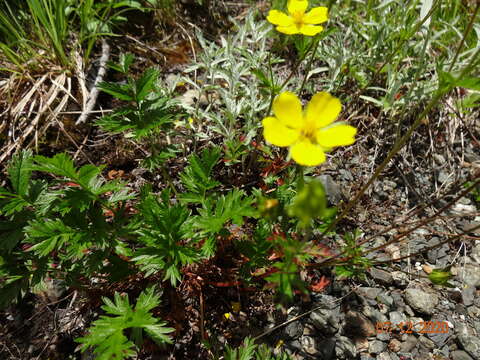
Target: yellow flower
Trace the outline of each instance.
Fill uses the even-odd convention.
[[[301,34],[309,36],[313,36],[319,33],[323,30],[322,26],[316,25],[328,21],[328,9],[325,7],[318,7],[312,8],[309,12],[305,12],[308,6],[308,0],[289,0],[287,8],[288,11],[288,15],[278,10],[270,10],[267,19],[272,24],[277,25],[277,31],[287,34]]]
[[[274,117],[267,117],[262,120],[264,138],[271,144],[282,147],[290,147],[290,155],[298,164],[306,166],[316,166],[326,160],[325,152],[330,150],[334,147],[349,145],[355,143],[356,128],[342,123],[332,124],[341,111],[341,104],[339,100],[326,92],[320,92],[314,95],[302,113],[302,104],[296,95],[287,91],[277,96],[273,103],[273,109]]]

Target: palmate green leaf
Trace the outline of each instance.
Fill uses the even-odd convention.
[[[76,181],[77,176],[77,172],[74,165],[73,161],[69,155],[65,153],[60,153],[51,158],[39,155],[34,157],[35,164],[32,166],[32,170],[35,170],[55,174],[53,175],[62,176]]]
[[[26,196],[31,176],[31,167],[33,163],[33,156],[31,150],[22,150],[13,157],[8,166],[7,170],[11,184],[15,192],[22,197]]]
[[[237,348],[232,348],[227,345],[225,351],[224,360],[253,360],[257,346],[252,338],[247,337],[241,346]]]
[[[121,73],[126,74],[128,73],[129,69],[135,58],[133,54],[129,53],[125,54],[123,52],[120,56],[118,64],[111,61],[107,62],[107,66],[112,69]]]
[[[98,359],[112,360],[129,358],[136,355],[136,351],[135,344],[124,335],[124,331],[131,328],[141,339],[141,330],[145,331],[158,345],[172,342],[167,334],[172,332],[173,328],[165,327],[166,323],[152,316],[153,315],[149,312],[160,304],[160,298],[155,293],[154,287],[150,287],[140,294],[137,300],[135,307],[131,306],[127,296],[121,296],[116,292],[114,296],[114,302],[106,297],[102,298],[105,304],[101,308],[109,315],[116,315],[114,316],[102,316],[92,324],[87,335],[74,341],[81,343],[81,350],[84,351],[90,347],[95,347],[95,353]]]
[[[25,200],[21,197],[16,197],[16,196],[1,203],[0,204],[0,214],[5,214],[3,215],[9,216],[19,212],[23,211],[25,207],[29,206],[30,204]]]
[[[252,206],[255,201],[253,197],[247,197],[242,190],[235,189],[226,195],[223,195],[214,199],[213,197],[208,198],[204,203],[204,207],[198,210],[200,215],[193,222],[195,228],[202,230],[207,233],[218,233],[228,221],[232,221],[236,225],[243,225],[243,217],[258,217],[258,211]]]
[[[27,227],[25,227],[25,233],[28,240],[35,244],[28,250],[34,252],[41,256],[47,256],[51,251],[60,249],[67,243],[72,242],[74,243],[80,241],[83,236],[83,234],[76,229],[70,227],[63,223],[61,219],[50,220],[52,219],[47,219],[42,221],[38,220],[31,221]]]
[[[145,100],[146,96],[154,89],[156,80],[157,80],[159,75],[159,71],[155,69],[151,68],[145,71],[142,75],[135,83],[135,99],[137,103],[141,102],[141,101]]]
[[[134,101],[135,99],[134,92],[130,84],[119,84],[108,82],[100,82],[97,86],[100,90],[111,95],[120,100],[129,101]]]
[[[205,192],[214,188],[220,184],[218,181],[211,179],[211,173],[214,167],[220,158],[221,150],[216,147],[215,148],[203,150],[199,158],[196,154],[189,155],[189,164],[180,175],[181,180],[184,186],[188,189],[190,193],[197,194],[203,199],[205,195]],[[189,195],[184,197],[180,196],[180,199],[185,202],[195,200],[195,196]]]
[[[26,221],[30,219],[31,214],[26,212],[19,215],[10,220],[6,221],[0,221],[0,249],[2,254],[11,252],[16,246],[24,237],[23,228],[26,224]]]

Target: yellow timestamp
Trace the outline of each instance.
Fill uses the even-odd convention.
[[[410,322],[406,322],[394,323],[388,321],[386,322],[377,322],[375,325],[377,334],[382,333],[390,333],[394,332],[407,333],[414,333],[412,332],[421,333],[449,333],[449,326],[448,322],[444,321],[423,321],[416,323]]]

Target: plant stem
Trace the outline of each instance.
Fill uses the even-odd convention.
[[[297,71],[300,65],[316,43],[318,47],[319,36],[317,34],[316,38],[318,38],[318,41],[312,41],[304,55],[296,62],[292,70],[287,78],[281,85],[279,89],[279,92],[281,92],[285,86],[286,86],[293,76]],[[273,104],[274,96],[272,96],[266,116],[268,116],[269,115]]]
[[[320,41],[320,37],[317,36],[312,42],[313,45],[313,43],[315,44],[312,52],[311,52],[309,61],[305,70],[305,73],[303,78],[302,83],[298,92],[298,94],[300,97],[304,87],[309,73],[318,48],[318,46]]]
[[[450,72],[455,64],[457,60],[464,43],[473,26],[474,22],[480,8],[480,1],[477,1],[477,3],[474,12],[466,29],[464,33],[461,41],[458,47],[453,60],[449,67],[448,72]]]
[[[303,189],[304,185],[304,171],[303,166],[299,165],[297,165],[297,194]]]

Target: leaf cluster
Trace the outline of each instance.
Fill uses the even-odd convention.
[[[140,345],[142,341],[144,332],[159,345],[171,343],[171,339],[167,334],[173,332],[174,329],[164,326],[167,324],[154,317],[150,312],[155,308],[159,306],[160,302],[159,296],[155,294],[154,287],[150,287],[141,293],[138,298],[134,307],[130,304],[127,296],[122,296],[116,292],[113,301],[106,297],[103,297],[104,304],[102,308],[109,316],[103,315],[91,325],[88,335],[76,339],[75,341],[81,343],[81,350],[84,351],[89,347],[93,347],[98,360],[125,359],[136,356],[136,345]],[[131,328],[131,334],[132,342],[127,336],[125,332]]]

